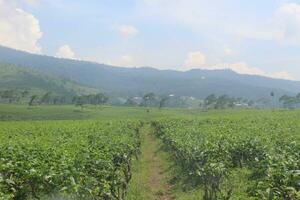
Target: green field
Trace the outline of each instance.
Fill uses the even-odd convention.
[[[122,107],[102,106],[86,105],[83,110],[73,105],[46,105],[30,107],[23,105],[4,104],[0,104],[0,121],[41,120],[85,120],[89,119],[104,120],[118,120],[127,119],[150,120],[166,118],[204,119],[209,118],[225,118],[223,117],[237,118],[249,116],[263,115],[267,116],[272,115],[274,111],[269,109],[254,110],[254,109],[241,110],[237,109],[231,110],[232,109],[224,110],[212,110],[206,111],[199,109],[194,109],[166,108],[160,109],[156,108],[134,107]],[[276,110],[275,112],[289,115],[291,114],[296,117],[300,117],[300,112],[296,110]]]
[[[1,104],[0,109],[0,166],[0,200],[35,199],[76,199],[135,200],[146,199],[212,200],[217,199],[223,200],[254,199],[277,200],[281,199],[296,200],[300,198],[300,110],[210,110],[166,109],[131,107],[87,106],[83,109],[73,106],[37,106],[30,108],[24,105],[11,105]]]

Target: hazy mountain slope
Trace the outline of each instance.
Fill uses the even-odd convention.
[[[36,71],[22,67],[18,67],[13,65],[4,64],[0,64],[0,90],[14,89],[31,91],[33,93],[44,93],[50,91],[57,95],[64,95],[85,94],[98,91],[97,90],[82,86],[78,84],[71,81],[60,79],[53,77],[44,75]]]
[[[243,97],[255,99],[259,98],[268,97],[271,91],[274,91],[278,96],[284,94],[294,94],[300,92],[300,82],[275,79],[265,77],[245,75],[241,75],[229,70],[195,70],[184,72],[169,70],[159,70],[152,68],[126,68],[116,67],[100,64],[82,61],[70,60],[31,54],[3,47],[0,47],[0,62],[5,63],[10,63],[32,68],[40,71],[46,74],[50,74],[62,78],[70,79],[85,85],[98,88],[108,93],[115,95],[128,96],[141,95],[147,92],[153,92],[161,94],[166,94],[171,93],[183,96],[191,96],[203,98],[212,93],[219,94],[226,94],[237,97]]]

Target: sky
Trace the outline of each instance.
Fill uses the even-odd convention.
[[[276,78],[295,80],[300,80],[300,0],[182,0],[0,0],[0,45],[6,46],[34,53],[72,59],[84,60],[124,67],[141,67],[148,66],[160,69],[171,69],[184,71],[192,69],[232,69],[238,73],[260,75]]]

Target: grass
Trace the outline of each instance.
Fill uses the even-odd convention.
[[[13,120],[59,120],[66,119],[73,120],[96,119],[115,119],[119,120],[126,119],[137,119],[146,121],[155,118],[168,117],[181,115],[181,113],[184,115],[188,115],[191,113],[187,110],[183,110],[177,109],[166,109],[160,110],[157,108],[126,107],[97,106],[87,105],[82,111],[80,108],[73,105],[62,105],[58,106],[48,105],[34,106],[29,108],[28,106],[24,105],[0,104],[0,120],[4,120],[8,121]]]
[[[141,154],[138,160],[135,160],[133,164],[133,177],[130,183],[128,193],[127,200],[150,200],[161,199],[168,200],[172,199],[170,192],[170,185],[168,181],[169,180],[167,170],[168,164],[166,158],[165,160],[166,153],[160,149],[161,145],[159,141],[155,138],[149,125],[145,125],[141,131],[141,138],[142,136],[141,145]]]
[[[203,111],[199,109],[186,109],[164,108],[160,110],[157,108],[131,107],[123,107],[101,106],[86,105],[83,110],[73,105],[44,105],[29,107],[26,105],[0,104],[0,121],[25,120],[83,120],[87,119],[108,120],[136,119],[146,121],[162,118],[186,118],[190,119],[201,118],[205,119],[208,118],[224,118],[228,117],[232,118],[236,117],[237,118],[246,117],[250,115],[267,115],[274,111],[268,110],[219,110]],[[280,112],[290,114],[295,114],[300,118],[300,111],[292,111],[280,110],[274,112]]]

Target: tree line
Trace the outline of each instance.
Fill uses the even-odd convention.
[[[248,99],[231,97],[227,95],[220,95],[212,94],[208,96],[203,100],[190,97],[178,96],[170,94],[171,95],[160,95],[150,92],[141,96],[129,97],[117,105],[147,107],[156,107],[160,108],[167,107],[190,107],[192,108],[199,107],[203,109],[221,109],[241,107],[247,108],[258,107],[270,107],[295,108],[300,108],[300,93],[295,96],[284,95],[278,98],[274,92],[270,92],[269,98],[265,98],[254,100],[250,100]],[[45,93],[35,94],[31,91],[25,90],[8,89],[6,90],[0,91],[0,103],[18,103],[27,104],[30,106],[46,104],[48,105],[52,105],[73,104],[82,108],[83,108],[85,104],[98,105],[103,105],[108,103],[115,104],[108,95],[101,93],[82,95],[72,95],[68,94],[62,95],[58,95],[50,91]]]
[[[0,102],[3,103],[19,103],[28,104],[28,106],[41,105],[43,104],[52,105],[74,104],[79,106],[83,106],[85,104],[101,105],[107,103],[109,97],[103,93],[92,94],[84,95],[57,95],[51,92],[51,91],[43,93],[44,94],[35,94],[26,90],[19,90],[9,89],[7,90],[0,91]]]
[[[279,98],[279,100],[282,104],[284,108],[300,108],[300,93],[298,95],[294,96],[292,96],[284,95]]]

